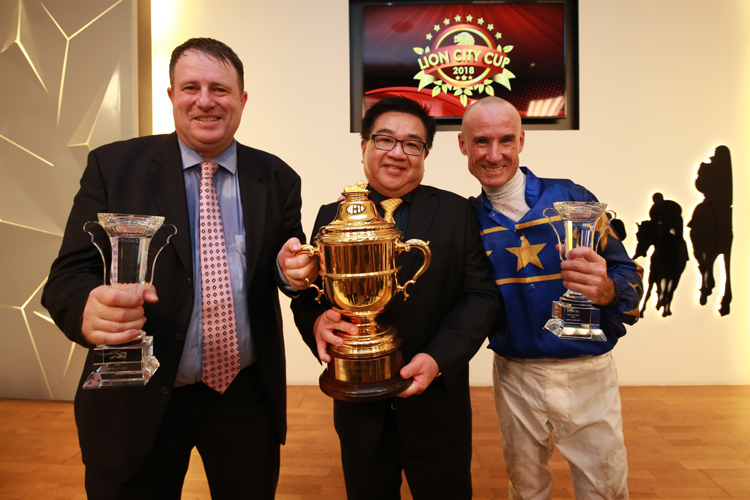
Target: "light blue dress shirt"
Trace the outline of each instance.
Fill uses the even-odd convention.
[[[235,140],[229,147],[212,161],[220,165],[214,176],[214,184],[219,202],[225,236],[230,277],[234,301],[241,369],[245,368],[255,361],[247,304],[245,228],[237,171],[237,146]],[[178,139],[181,152],[189,215],[192,246],[194,300],[192,314],[176,379],[175,386],[189,385],[202,381],[202,305],[201,272],[199,233],[199,195],[201,171],[200,164],[204,161],[198,153],[191,149]]]

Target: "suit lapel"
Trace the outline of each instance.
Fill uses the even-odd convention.
[[[246,259],[246,282],[249,286],[252,281],[254,272],[260,257],[265,229],[267,198],[267,188],[257,181],[257,174],[253,165],[252,150],[237,143],[237,168],[245,229]]]
[[[439,204],[438,198],[433,190],[420,185],[413,191],[408,224],[405,239],[418,239],[428,242],[429,236],[432,223]],[[400,259],[402,267],[401,275],[411,279],[418,268],[422,261],[422,252],[416,250],[400,254]]]
[[[188,209],[181,155],[176,135],[174,133],[164,138],[164,144],[158,146],[153,157],[153,163],[147,171],[159,211],[165,218],[165,224],[174,224],[177,228],[177,233],[170,241],[174,246],[180,260],[192,277],[192,248]]]

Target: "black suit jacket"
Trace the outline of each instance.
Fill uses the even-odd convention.
[[[379,319],[395,327],[401,339],[405,364],[417,353],[425,352],[437,360],[441,373],[423,394],[404,399],[396,398],[374,403],[347,403],[336,400],[334,404],[335,424],[343,443],[355,443],[349,453],[367,455],[377,441],[389,408],[395,408],[401,436],[415,449],[420,449],[429,454],[434,450],[444,451],[451,442],[471,454],[471,411],[469,395],[469,362],[490,332],[501,309],[500,299],[481,240],[475,212],[467,200],[452,193],[427,186],[418,186],[413,192],[408,223],[404,240],[415,238],[428,241],[432,254],[431,265],[415,284],[408,286],[409,299],[397,296]],[[315,304],[315,292],[307,291],[291,302],[299,330],[313,353],[318,356],[313,331],[314,321],[328,306]],[[422,261],[422,252],[413,251],[400,254],[399,282],[403,283],[412,278]],[[315,223],[315,233],[334,219],[339,203],[322,206]]]
[[[84,465],[117,482],[129,479],[143,461],[162,421],[174,384],[193,305],[192,245],[181,156],[177,138],[174,134],[144,137],[102,146],[91,152],[66,228],[60,253],[52,267],[42,300],[55,322],[72,341],[91,348],[81,333],[82,315],[90,290],[102,284],[102,261],[89,236],[82,229],[86,221],[97,220],[98,212],[162,215],[166,224],[174,224],[179,231],[160,254],[156,266],[154,284],[159,295],[158,303],[144,305],[147,321],[143,329],[154,338],[154,353],[161,365],[146,387],[78,390],[75,400],[75,412]],[[273,155],[237,144],[237,168],[245,223],[248,303],[250,322],[270,414],[280,442],[285,442],[286,421],[285,363],[281,316],[278,298],[276,257],[283,243],[290,237],[304,238],[300,217],[300,178],[289,166]],[[81,384],[94,367],[90,351],[81,377]]]

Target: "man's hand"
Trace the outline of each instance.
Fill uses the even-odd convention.
[[[327,351],[328,344],[339,346],[343,345],[344,340],[333,332],[336,330],[354,335],[359,331],[357,326],[343,320],[341,314],[331,309],[329,309],[319,316],[314,325],[314,333],[317,346],[318,354],[320,360],[327,363],[331,361],[331,358]]]
[[[138,330],[142,328],[146,321],[143,306],[143,302],[156,303],[158,298],[155,288],[149,284],[144,290],[142,296],[118,289],[114,286],[106,286],[102,285],[91,291],[84,309],[82,327],[82,334],[87,341],[93,344],[100,344],[117,345],[132,341],[139,335]]]
[[[588,247],[580,247],[569,251],[566,260],[561,263],[563,285],[571,291],[581,293],[595,304],[607,306],[614,298],[614,284],[607,274],[607,267],[606,260]]]
[[[405,366],[399,371],[402,378],[406,379],[413,377],[411,385],[404,391],[396,396],[404,398],[417,394],[421,394],[432,382],[439,373],[439,368],[437,363],[432,356],[424,353],[419,353],[413,357],[409,364]]]
[[[304,282],[306,277],[311,284],[317,279],[319,268],[317,259],[304,252],[294,255],[300,250],[302,245],[297,238],[290,238],[283,246],[278,255],[278,262],[281,269],[290,285],[299,291],[308,288],[308,283]]]

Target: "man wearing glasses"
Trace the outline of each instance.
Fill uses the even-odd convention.
[[[449,498],[453,500],[471,499],[471,415],[468,362],[483,343],[500,311],[500,300],[479,235],[476,216],[469,202],[458,195],[421,184],[424,173],[424,161],[428,154],[436,131],[435,121],[420,104],[405,98],[386,98],[373,105],[364,116],[361,132],[364,172],[369,184],[370,196],[387,221],[391,215],[405,240],[416,238],[428,241],[432,254],[431,267],[409,289],[409,301],[395,300],[381,318],[399,331],[405,365],[401,371],[402,378],[414,377],[411,385],[397,397],[377,402],[334,402],[334,422],[341,441],[342,460],[348,499],[400,499],[401,475],[404,471],[414,499]],[[315,302],[315,293],[307,290],[292,302],[297,325],[314,354],[323,362],[331,361],[326,349],[328,344],[342,345],[343,341],[334,334],[335,330],[355,333],[357,329],[332,310]],[[401,254],[400,283],[412,276],[422,257],[414,252]],[[335,218],[338,202],[321,207],[312,235]],[[397,207],[392,215],[380,206],[385,201]]]

